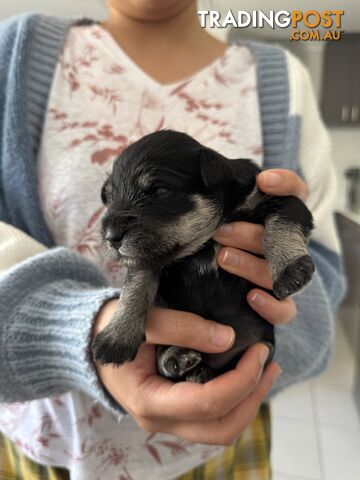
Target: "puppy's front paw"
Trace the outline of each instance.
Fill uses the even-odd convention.
[[[172,346],[164,350],[158,358],[158,369],[159,373],[168,378],[179,379],[201,362],[202,358],[201,353],[189,349]]]
[[[92,351],[94,360],[99,362],[104,365],[111,364],[121,365],[126,362],[132,361],[136,356],[138,350],[141,344],[145,339],[145,335],[143,335],[137,339],[131,338],[117,334],[114,334],[114,329],[107,327],[96,336],[92,344]]]
[[[274,281],[273,290],[276,297],[281,300],[286,298],[296,293],[306,286],[311,280],[314,270],[314,266],[310,256],[308,255],[304,255],[293,262],[283,269],[278,278]]]

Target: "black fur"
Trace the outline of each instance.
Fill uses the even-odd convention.
[[[277,197],[266,195],[256,189],[256,175],[261,171],[252,161],[243,159],[230,160],[215,151],[205,147],[184,133],[164,130],[143,137],[121,154],[115,162],[112,173],[104,184],[101,197],[108,208],[103,220],[103,234],[105,241],[117,258],[128,266],[129,274],[121,296],[118,309],[109,325],[96,338],[93,344],[94,358],[103,363],[121,363],[132,360],[144,338],[146,310],[154,303],[171,308],[192,312],[221,323],[230,325],[236,330],[236,342],[230,351],[220,354],[203,354],[173,347],[158,347],[158,367],[160,373],[175,380],[205,381],[235,366],[242,353],[252,344],[261,341],[274,346],[274,327],[250,308],[245,297],[254,284],[216,267],[216,244],[212,238],[214,231],[224,223],[239,220],[263,224],[265,228],[265,251],[273,276],[275,297],[284,298],[297,292],[310,281],[314,268],[306,249],[306,243],[312,229],[312,216],[304,204],[296,197]]]

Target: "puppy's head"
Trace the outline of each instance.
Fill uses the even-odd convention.
[[[214,231],[223,221],[225,194],[227,185],[231,180],[231,174],[224,157],[203,146],[186,134],[169,130],[164,130],[146,136],[128,147],[114,162],[113,171],[103,186],[102,199],[107,208],[102,224],[105,242],[127,266],[150,267],[162,266],[194,253],[212,236]]]

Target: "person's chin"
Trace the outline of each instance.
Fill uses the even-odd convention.
[[[191,4],[195,3],[195,0],[132,0],[129,5],[127,14],[136,20],[149,21],[161,21],[168,20],[177,15],[184,10]]]

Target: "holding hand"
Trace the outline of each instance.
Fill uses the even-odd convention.
[[[245,222],[235,222],[222,226],[213,237],[219,244],[225,246],[219,251],[217,259],[219,266],[230,273],[240,276],[263,288],[272,289],[272,283],[268,261],[251,254],[263,254],[263,226]],[[282,196],[293,195],[305,201],[308,195],[308,188],[301,178],[292,171],[281,169],[263,171],[257,176],[257,184],[259,189],[268,194]],[[279,300],[259,288],[250,290],[247,297],[249,304],[257,313],[272,324],[288,323],[296,318],[296,305],[292,299]]]
[[[162,432],[176,435],[193,442],[223,445],[230,445],[236,438],[254,419],[261,403],[267,395],[281,371],[275,363],[270,363],[263,373],[263,367],[268,354],[268,348],[261,344],[252,345],[238,363],[236,368],[204,384],[188,382],[174,383],[158,375],[156,369],[156,344],[181,346],[210,353],[218,353],[230,348],[234,340],[234,333],[231,328],[202,318],[194,314],[167,309],[151,308],[147,317],[146,334],[147,342],[141,346],[134,361],[117,368],[111,365],[95,364],[101,381],[111,395],[134,419],[144,430],[151,432]],[[97,334],[108,324],[117,305],[117,299],[107,303],[99,313],[93,333]]]

